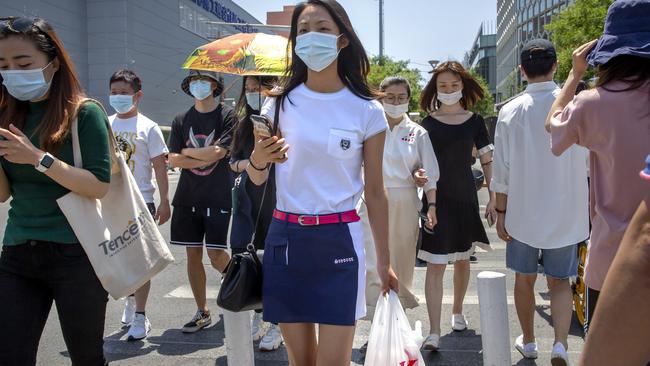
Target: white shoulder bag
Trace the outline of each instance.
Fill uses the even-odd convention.
[[[157,224],[151,215],[132,175],[120,151],[118,150],[111,126],[107,124],[112,165],[110,183],[108,193],[101,199],[93,199],[71,192],[57,200],[58,204],[78,238],[103,286],[113,298],[117,299],[134,293],[139,288],[174,260],[167,244],[158,229]],[[83,167],[78,131],[78,119],[75,119],[71,127],[74,159],[74,166],[78,168]],[[82,103],[92,102],[102,106],[94,100],[87,100]]]

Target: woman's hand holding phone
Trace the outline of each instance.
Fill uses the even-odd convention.
[[[268,137],[261,135],[257,129],[254,129],[255,142],[255,146],[251,155],[252,163],[255,166],[261,168],[266,166],[271,163],[283,163],[288,159],[287,152],[291,146],[285,144],[285,139],[274,136]]]

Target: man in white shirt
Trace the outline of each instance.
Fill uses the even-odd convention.
[[[168,182],[166,158],[168,150],[159,126],[151,120],[138,112],[138,105],[143,95],[141,81],[139,77],[131,70],[119,70],[110,78],[110,104],[118,113],[109,117],[110,123],[118,144],[134,177],[151,214],[161,225],[170,219],[170,205],[168,197]],[[150,282],[148,282],[126,299],[122,322],[130,325],[127,340],[132,341],[144,339],[152,327],[145,314],[145,309],[150,287]],[[157,210],[154,204],[155,187],[152,179],[152,167],[155,172],[157,185],[159,189],[160,204]]]
[[[572,314],[572,293],[568,277],[577,275],[577,244],[588,238],[588,190],[587,183],[586,150],[577,146],[560,158],[553,156],[550,147],[549,137],[544,128],[545,119],[560,89],[552,80],[558,64],[554,45],[547,40],[537,39],[526,44],[521,53],[521,70],[528,83],[526,91],[520,96],[504,106],[500,112],[495,135],[494,173],[491,183],[492,190],[497,193],[497,230],[500,238],[507,242],[506,266],[516,272],[515,289],[515,304],[523,334],[516,339],[515,347],[526,358],[537,358],[537,352],[534,333],[535,287],[540,251],[551,297],[551,308],[555,337],[552,355],[553,365],[568,365],[567,340]]]

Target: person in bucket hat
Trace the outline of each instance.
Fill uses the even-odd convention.
[[[639,178],[639,164],[650,150],[650,76],[650,0],[618,0],[611,5],[608,11],[603,36],[576,49],[573,54],[573,67],[563,88],[550,111],[546,125],[551,134],[552,152],[559,156],[575,143],[590,149],[591,198],[590,202],[593,228],[585,272],[585,281],[587,286],[585,331],[587,330],[596,308],[597,300],[610,266],[617,252],[623,236],[638,205],[647,192],[647,183]],[[574,98],[576,87],[590,65],[597,66],[598,83],[595,89],[584,91]]]
[[[229,148],[231,144],[233,131],[237,123],[236,115],[233,109],[220,103],[216,97],[223,92],[223,83],[215,72],[190,70],[189,74],[182,82],[181,86],[184,92],[194,98],[194,104],[187,110],[177,116],[172,123],[171,132],[169,139],[169,161],[172,167],[182,169],[177,188],[172,202],[173,210],[171,221],[171,245],[186,247],[188,278],[192,289],[197,308],[196,312],[190,321],[183,326],[183,333],[194,333],[209,325],[212,321],[206,298],[206,275],[203,264],[203,254],[205,246],[212,267],[219,272],[223,273],[230,258],[227,252],[227,238],[232,204],[231,199],[232,179],[228,162]]]
[[[650,360],[650,351],[647,340],[650,335],[650,307],[646,305],[650,302],[650,282],[641,280],[650,277],[650,232],[647,227],[650,220],[650,188],[632,218],[607,276],[599,303],[599,310],[594,319],[581,356],[580,365],[596,366],[607,365],[647,365]],[[641,176],[647,188],[650,181],[650,154],[646,161],[645,177],[643,170]]]

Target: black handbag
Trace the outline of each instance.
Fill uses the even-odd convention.
[[[262,269],[262,265],[257,255],[255,248],[252,244],[248,244],[246,251],[242,253],[236,254],[232,257],[228,265],[218,294],[217,303],[221,308],[234,312],[262,309],[262,284],[263,278]]]
[[[263,205],[261,205],[257,215],[256,222],[250,243],[248,244],[245,252],[234,255],[228,263],[218,295],[217,300],[218,306],[229,311],[236,312],[262,309],[262,296],[263,274],[262,264],[257,255],[254,241],[262,210]],[[282,98],[278,97],[276,101],[276,106],[274,118],[273,134],[277,134],[277,129],[279,122],[279,113],[282,102]],[[268,180],[267,178],[262,196],[262,203],[266,196],[268,185]]]

